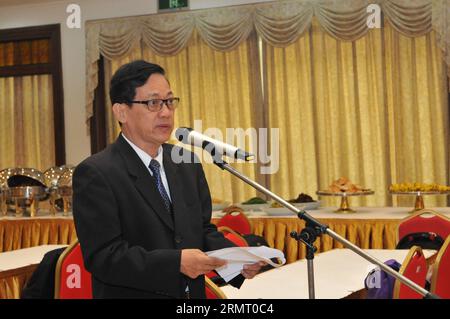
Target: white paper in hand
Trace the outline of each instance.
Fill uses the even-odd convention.
[[[260,246],[256,247],[232,247],[206,252],[207,255],[227,260],[228,264],[214,270],[227,282],[228,282],[235,277],[240,274],[245,264],[252,264],[261,261],[266,262],[274,267],[278,267],[285,264],[286,260],[282,251],[265,246]],[[271,259],[276,257],[280,263],[274,263]]]

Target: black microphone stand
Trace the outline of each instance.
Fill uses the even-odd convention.
[[[321,223],[303,210],[300,210],[296,207],[282,198],[246,176],[232,167],[222,159],[221,154],[215,154],[215,152],[210,152],[215,165],[231,173],[259,191],[273,199],[296,214],[301,219],[305,220],[306,226],[299,234],[294,231],[290,234],[292,238],[302,242],[306,245],[307,253],[308,283],[309,299],[315,299],[314,276],[314,268],[313,261],[316,250],[314,243],[317,237],[326,234],[330,236],[351,250],[372,263],[377,265],[386,272],[407,286],[423,296],[427,299],[440,299],[437,295],[431,293],[420,286],[408,278],[400,274],[391,268],[367,253],[360,248],[338,234],[328,228],[328,226]]]

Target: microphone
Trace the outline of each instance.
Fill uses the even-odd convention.
[[[205,135],[195,131],[191,128],[183,127],[179,127],[175,133],[176,138],[182,143],[195,146],[200,147],[209,152],[210,152],[213,158],[217,155],[222,156],[224,155],[233,158],[248,161],[252,160],[255,156],[234,146],[215,139],[209,137]]]

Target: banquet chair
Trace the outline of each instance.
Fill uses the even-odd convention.
[[[238,210],[234,210],[226,213],[217,223],[217,227],[225,226],[230,228],[236,232],[241,235],[246,235],[251,234],[251,226],[250,222],[244,212]]]
[[[436,260],[432,267],[431,288],[431,292],[442,298],[450,299],[450,236],[448,236],[443,245],[439,251],[437,255]]]
[[[92,291],[91,274],[85,269],[80,245],[78,240],[68,246],[59,258],[56,266],[55,277],[55,299],[92,299]]]
[[[205,288],[206,298],[209,299],[227,299],[226,295],[223,292],[216,284],[214,284],[212,280],[206,276],[205,277]]]
[[[450,219],[444,215],[438,213],[432,210],[427,209],[423,209],[404,219],[399,223],[397,234],[397,248],[410,248],[407,246],[403,246],[409,242],[423,247],[421,248],[438,249],[441,247],[435,247],[441,245],[446,238],[450,235]],[[423,243],[423,245],[419,245],[419,241]],[[424,246],[428,244],[428,248]]]
[[[239,234],[232,229],[228,227],[224,226],[220,226],[222,227],[218,227],[218,231],[222,233],[223,233],[224,237],[228,239],[228,240],[232,242],[239,247],[247,247],[249,246],[246,240]]]
[[[401,267],[399,273],[404,276],[411,280],[423,288],[425,288],[427,271],[427,261],[423,253],[421,248],[418,246],[414,246],[410,248],[410,249],[408,254],[403,262]],[[423,296],[400,282],[397,278],[394,284],[393,299],[422,299]]]

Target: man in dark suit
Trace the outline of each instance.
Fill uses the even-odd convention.
[[[78,238],[80,242],[86,268],[92,275],[94,298],[205,298],[204,274],[225,264],[224,260],[208,256],[203,252],[233,246],[211,223],[211,197],[201,164],[189,153],[190,162],[174,161],[172,156],[182,156],[183,149],[166,143],[174,127],[174,113],[179,101],[174,95],[161,67],[144,61],[135,61],[120,67],[111,80],[110,96],[114,115],[121,125],[122,132],[116,141],[101,152],[90,157],[77,166],[73,176],[73,213]],[[257,263],[245,266],[242,275],[247,278],[253,278],[263,265]]]

